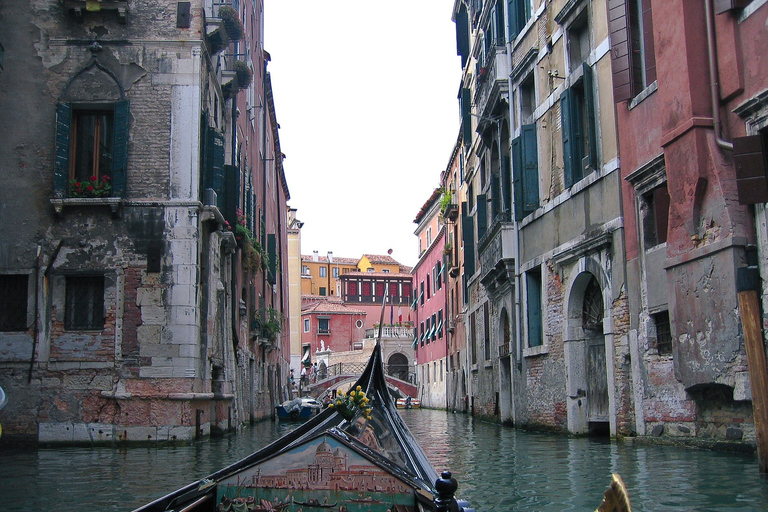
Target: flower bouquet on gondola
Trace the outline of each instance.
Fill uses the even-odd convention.
[[[339,393],[334,400],[329,404],[329,408],[333,408],[347,420],[351,420],[358,412],[362,412],[365,419],[370,420],[370,415],[372,410],[368,405],[370,400],[359,385],[348,393]]]

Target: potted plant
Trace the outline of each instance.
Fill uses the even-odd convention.
[[[282,323],[283,317],[278,310],[271,307],[268,307],[258,312],[254,321],[255,326],[259,331],[262,337],[270,341],[274,341],[282,329]]]
[[[68,196],[72,198],[89,198],[110,197],[112,189],[110,182],[110,177],[104,174],[100,179],[95,176],[91,176],[89,180],[70,179],[69,185]]]
[[[233,64],[233,69],[236,75],[238,88],[242,90],[247,88],[251,84],[252,80],[252,73],[249,67],[244,61],[240,60],[235,60]]]
[[[229,6],[220,6],[218,14],[220,19],[221,19],[228,36],[230,40],[237,41],[241,40],[244,36],[245,31],[242,23],[239,18],[236,10]]]

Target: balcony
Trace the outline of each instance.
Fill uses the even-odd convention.
[[[381,327],[377,327],[370,329],[366,329],[366,339],[377,339],[379,335],[379,331],[381,328],[381,337],[385,339],[401,339],[409,341],[413,338],[413,331],[412,327],[394,326],[385,326]]]
[[[508,78],[509,72],[508,68],[506,46],[494,46],[485,58],[483,62],[478,63],[474,100],[477,115],[491,118],[490,113],[501,98],[508,98]]]
[[[514,259],[515,237],[514,225],[509,211],[505,210],[498,214],[483,237],[478,241],[478,247],[481,281],[491,297],[495,299],[512,285],[514,281]]]

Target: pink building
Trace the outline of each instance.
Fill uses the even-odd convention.
[[[445,228],[439,223],[441,189],[436,189],[420,211],[414,221],[418,226],[415,234],[419,237],[420,257],[412,272],[414,287],[414,299],[412,306],[415,312],[413,345],[416,350],[417,370],[416,374],[420,400],[425,407],[446,408],[447,341],[447,325],[446,276],[444,269]]]
[[[317,361],[316,353],[331,350],[336,352],[353,351],[358,343],[362,349],[362,341],[365,335],[366,312],[360,309],[350,307],[337,300],[329,300],[325,297],[315,297],[313,302],[302,308],[302,363],[310,365]]]

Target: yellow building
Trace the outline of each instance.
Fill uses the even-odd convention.
[[[301,295],[330,296],[340,296],[340,284],[338,278],[341,274],[358,271],[358,259],[334,257],[332,252],[328,252],[327,256],[320,256],[316,250],[312,255],[301,255]]]

